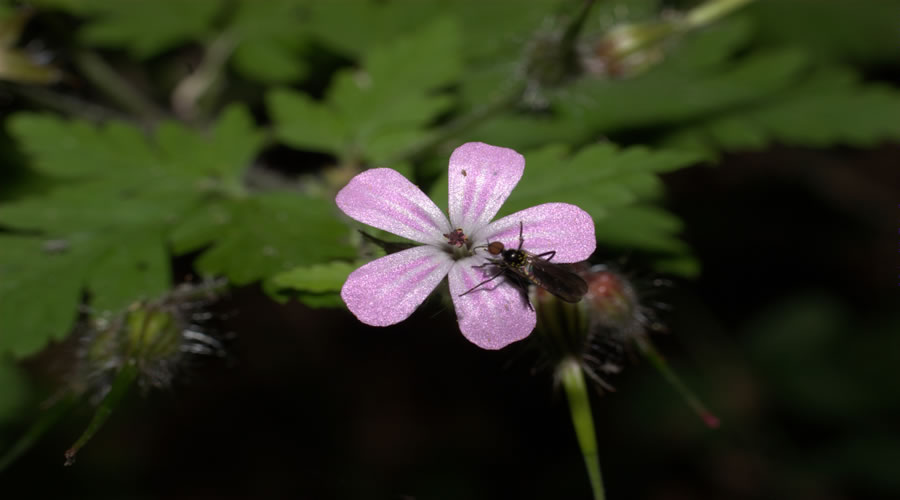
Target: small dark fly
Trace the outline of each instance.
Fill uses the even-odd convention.
[[[523,232],[523,225],[520,221],[519,247],[515,250],[506,248],[502,242],[497,241],[491,242],[485,246],[489,254],[496,257],[490,259],[485,263],[476,267],[480,268],[489,265],[494,265],[499,269],[495,274],[460,295],[465,295],[474,291],[484,285],[503,275],[511,279],[510,281],[522,291],[530,308],[530,301],[527,301],[527,289],[529,285],[535,285],[543,288],[565,302],[578,303],[588,291],[588,284],[577,274],[570,269],[567,265],[550,262],[557,252],[553,251],[535,254],[521,249],[524,243]]]

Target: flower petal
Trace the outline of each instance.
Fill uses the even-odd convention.
[[[528,305],[528,299],[521,289],[506,281],[505,277],[501,276],[466,295],[462,295],[489,277],[493,267],[473,268],[472,266],[485,261],[479,257],[471,257],[457,262],[450,271],[448,277],[450,290],[461,332],[470,341],[484,349],[499,349],[511,343],[526,338],[536,326],[536,314]]]
[[[435,247],[425,245],[415,247],[385,256],[360,267],[350,274],[341,291],[341,296],[352,313],[362,322],[374,326],[388,326],[399,322],[410,316],[447,274],[453,263],[449,255]]]
[[[366,224],[421,243],[430,244],[441,244],[447,242],[443,234],[451,232],[450,225],[443,213],[420,189],[398,172],[388,168],[378,168],[365,171],[357,175],[337,194],[336,203],[343,212],[355,220]]]
[[[518,248],[520,226],[521,222],[524,242],[522,249],[535,254],[556,251],[551,262],[568,263],[587,260],[596,248],[594,222],[589,214],[577,206],[564,203],[547,203],[520,211],[495,221],[470,237],[475,244],[482,244],[487,242],[500,241],[508,248]]]
[[[471,142],[458,147],[451,156],[449,163],[449,215],[453,228],[462,228],[467,234],[475,232],[489,222],[496,214],[522,176],[525,164],[524,156],[511,149],[498,147],[476,142]]]

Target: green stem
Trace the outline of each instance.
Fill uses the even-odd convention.
[[[198,114],[198,103],[203,96],[207,94],[221,77],[226,63],[237,45],[236,40],[228,33],[222,33],[206,45],[204,57],[194,72],[187,76],[176,86],[171,97],[173,109],[182,119],[191,120],[196,118]]]
[[[74,61],[85,78],[89,80],[101,91],[122,108],[140,117],[142,121],[153,123],[164,118],[165,114],[159,107],[136,89],[123,78],[98,55],[88,51],[82,51],[75,54]]]
[[[65,415],[74,407],[78,400],[74,395],[69,395],[58,400],[51,406],[42,412],[23,435],[0,457],[0,471],[4,470],[11,464],[33,447],[36,442]]]
[[[690,28],[695,28],[704,26],[712,23],[749,3],[755,0],[712,0],[689,11],[685,17],[685,21]]]
[[[594,500],[604,500],[605,496],[593,419],[590,404],[589,396],[582,368],[576,360],[569,359],[562,362],[558,369],[558,375],[564,385],[576,434],[584,459],[594,496]]]
[[[717,428],[720,424],[718,417],[711,413],[699,399],[682,381],[671,368],[664,358],[657,350],[653,344],[646,338],[639,336],[635,338],[637,346],[641,352],[648,360],[679,393],[684,399],[688,405],[704,422],[710,428]]]
[[[111,119],[128,120],[127,116],[121,113],[94,103],[56,92],[45,88],[23,85],[11,85],[3,87],[38,105],[69,115],[80,117],[95,122],[99,122]]]
[[[66,466],[74,464],[76,454],[97,432],[101,428],[133,384],[138,374],[138,369],[135,363],[131,362],[122,367],[112,384],[111,388],[99,405],[87,427],[72,447],[65,452]]]

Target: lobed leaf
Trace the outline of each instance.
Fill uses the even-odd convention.
[[[307,44],[308,35],[305,30],[299,28],[304,19],[303,12],[304,2],[297,0],[244,0],[238,4],[232,16],[230,31],[236,38],[238,42],[232,61],[235,68],[246,77],[264,83],[286,83],[303,78],[310,70],[301,55]]]
[[[447,96],[434,93],[437,89],[453,82],[462,70],[459,52],[460,35],[456,24],[448,18],[441,18],[411,35],[373,49],[364,60],[361,70],[343,70],[337,73],[324,101],[318,102],[301,93],[285,90],[272,91],[267,97],[267,106],[273,118],[278,138],[290,146],[332,153],[345,158],[361,158],[377,163],[399,152],[424,136],[424,128],[452,103]]]
[[[220,0],[199,0],[195,1],[173,0],[132,0],[117,2],[98,0],[88,0],[75,8],[93,19],[79,31],[80,38],[89,45],[114,48],[125,47],[138,59],[144,59],[158,54],[179,44],[201,39],[210,32],[213,20],[220,11],[224,2]]]
[[[211,247],[197,260],[196,265],[200,271],[212,274],[223,274],[236,284],[244,284],[269,277],[297,266],[319,263],[335,258],[350,258],[356,255],[355,248],[345,242],[346,230],[345,224],[336,218],[333,202],[284,192],[263,194],[249,198],[233,201],[229,207],[230,215],[223,223],[211,227],[216,228],[216,238]]]
[[[0,205],[0,224],[16,230],[21,235],[0,235],[0,353],[9,351],[21,357],[42,348],[48,340],[63,338],[70,329],[84,290],[93,309],[117,311],[138,299],[156,297],[169,287],[170,274],[167,235],[183,217],[199,206],[212,205],[221,199],[244,194],[239,183],[248,164],[262,143],[248,113],[237,106],[226,111],[208,132],[196,132],[174,123],[162,124],[151,139],[131,125],[113,121],[101,127],[44,115],[17,114],[8,121],[9,129],[33,164],[49,181],[45,189]],[[244,220],[245,227],[256,227],[258,221]]]
[[[718,151],[737,151],[760,150],[775,142],[786,144],[814,147],[825,147],[836,144],[842,144],[860,147],[872,146],[881,142],[900,139],[900,90],[886,86],[861,83],[853,72],[842,68],[824,68],[802,82],[781,92],[764,102],[727,110],[671,133],[664,141],[672,147],[700,151],[713,155]]]

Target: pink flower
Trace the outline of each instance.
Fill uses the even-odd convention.
[[[523,228],[524,250],[537,254],[555,250],[553,262],[568,263],[586,260],[595,250],[594,224],[589,214],[574,205],[562,203],[548,203],[526,209],[495,221],[491,221],[522,176],[525,158],[514,150],[480,143],[467,143],[454,150],[449,163],[449,220],[422,191],[399,173],[389,168],[372,169],[358,174],[336,196],[338,208],[353,219],[423,244],[372,261],[351,273],[341,290],[341,296],[352,313],[362,322],[374,326],[392,325],[409,317],[446,275],[461,332],[468,340],[485,349],[498,349],[528,336],[535,327],[536,316],[519,289],[501,277],[471,293],[461,295],[494,273],[493,266],[474,268],[486,262],[488,253],[477,246],[498,240],[511,249],[518,247],[520,222]]]

